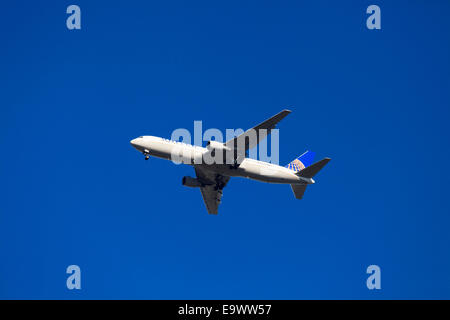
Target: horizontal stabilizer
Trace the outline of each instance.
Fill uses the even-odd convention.
[[[293,192],[296,199],[302,199],[302,198],[307,186],[305,183],[305,185],[299,184],[291,184],[291,187]]]
[[[328,158],[325,158],[321,160],[302,170],[297,173],[298,176],[306,178],[313,178],[328,162],[332,159]]]

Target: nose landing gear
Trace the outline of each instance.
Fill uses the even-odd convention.
[[[145,160],[148,160],[149,158],[149,150],[145,149],[143,152],[144,156],[145,156]]]

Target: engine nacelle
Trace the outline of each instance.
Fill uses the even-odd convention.
[[[184,176],[182,179],[182,185],[189,187],[193,187],[194,188],[198,187],[202,187],[203,184],[196,178],[195,178],[188,176]]]
[[[225,146],[224,143],[223,143],[216,141],[208,141],[207,144],[206,148],[211,151],[211,150],[222,151],[226,151],[231,150]]]

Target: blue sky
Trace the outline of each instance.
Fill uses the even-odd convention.
[[[75,1],[16,1],[3,4],[0,31],[2,37],[0,91],[0,193],[0,298],[59,299],[383,299],[450,298],[449,178],[450,32],[448,25],[449,1],[313,1],[309,2],[213,1],[122,1]],[[294,198],[289,187],[234,178],[226,188],[218,217],[207,214],[199,191],[181,186],[181,177],[194,174],[192,168],[153,158],[146,162],[130,145],[128,140],[141,135],[154,135],[169,138],[175,128],[193,129],[193,120],[202,120],[204,128],[249,128],[286,107],[294,112],[280,123],[280,163],[286,164],[308,149],[332,159],[300,201]],[[83,289],[71,291],[66,288],[66,266],[73,264],[81,266]],[[66,28],[66,7],[72,3],[81,6],[82,30],[70,31]],[[372,3],[381,7],[382,30],[366,29],[366,8]],[[381,267],[381,291],[366,289],[366,268],[373,263]]]

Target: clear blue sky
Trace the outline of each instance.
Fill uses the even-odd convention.
[[[288,299],[317,298],[338,299],[450,298],[450,226],[449,184],[450,30],[448,26],[449,1],[313,1],[303,2],[221,1],[79,1],[12,1],[2,4],[1,22],[0,81],[0,298],[88,298],[210,299],[223,298]],[[205,128],[248,128],[286,107],[294,112],[280,124],[280,162],[285,165],[307,149],[315,151],[318,159],[327,156],[333,158],[301,201],[295,199],[289,186],[265,184],[244,179],[232,179],[225,190],[219,216],[208,216],[199,191],[181,186],[181,177],[195,174],[192,168],[153,158],[146,162],[129,144],[130,139],[144,134],[169,138],[174,128],[193,128],[193,120],[202,120]],[[66,266],[77,263],[82,270],[82,290],[77,292],[66,290]],[[72,3],[82,7],[82,30],[70,32],[66,27],[66,7]],[[382,30],[370,31],[365,27],[366,9],[371,3],[381,6]],[[372,264],[381,266],[381,291],[369,291],[366,287],[366,267]]]

